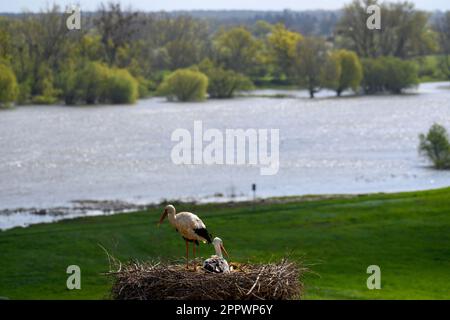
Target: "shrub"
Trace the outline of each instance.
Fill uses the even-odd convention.
[[[116,104],[123,103],[134,103],[139,96],[138,81],[125,69],[112,69],[103,64],[96,62],[89,62],[81,65],[77,71],[75,67],[69,65],[60,73],[59,78],[60,85],[63,92],[62,95],[66,104],[71,104],[84,103],[88,104],[103,103],[112,103]]]
[[[134,103],[137,99],[139,94],[138,89],[138,83],[136,79],[125,69],[112,69],[106,81],[106,90],[104,98],[108,101],[114,104],[129,103]]]
[[[239,73],[235,72],[231,70],[225,70],[221,68],[216,68],[208,77],[209,83],[208,88],[208,92],[211,98],[232,98],[236,90],[249,90],[253,88],[253,84],[249,78]]]
[[[384,67],[380,59],[364,59],[362,63],[363,63],[363,79],[362,84],[363,88],[366,93],[373,93],[380,92],[384,90],[385,74]]]
[[[364,69],[363,87],[366,93],[374,93],[384,91],[399,94],[405,89],[418,84],[419,81],[418,76],[418,72],[416,64],[410,61],[406,61],[393,57],[380,57],[375,59],[367,59],[363,60],[363,71]]]
[[[17,99],[17,103],[20,104],[27,104],[31,102],[31,87],[32,87],[30,79],[27,79],[19,84],[18,90],[19,92]]]
[[[44,95],[38,95],[33,97],[32,101],[34,104],[47,105],[55,104],[56,103],[58,99],[55,96],[43,94]]]
[[[77,81],[78,85],[75,90],[76,90],[79,101],[80,100],[87,104],[94,104],[98,102],[107,102],[107,82],[110,75],[111,71],[106,65],[96,62],[89,62],[80,70],[77,76]]]
[[[166,96],[168,100],[176,99],[183,102],[188,101],[197,101],[204,100],[205,98],[208,85],[208,79],[206,75],[198,71],[190,69],[179,69],[167,76],[158,88],[158,94],[161,95]]]
[[[54,83],[53,74],[50,68],[46,65],[42,65],[39,69],[38,78],[35,89],[36,95],[32,99],[33,104],[55,104],[58,100],[58,96],[62,93],[54,87]]]
[[[154,85],[153,81],[145,78],[141,76],[140,76],[135,79],[138,81],[138,86],[139,98],[143,98],[147,97],[151,95],[150,91]]]
[[[15,101],[18,96],[19,91],[18,90],[18,86],[16,78],[14,73],[11,68],[5,65],[0,64],[0,105],[8,106]]]
[[[438,124],[434,124],[430,129],[427,134],[420,134],[419,137],[420,141],[419,148],[419,152],[427,157],[433,164],[435,168],[440,169],[450,169],[450,144],[448,134],[445,128]]]
[[[57,85],[61,92],[61,97],[67,105],[72,105],[78,103],[80,99],[80,91],[79,89],[81,84],[77,78],[78,75],[75,66],[72,62],[68,62],[63,65],[61,72],[57,76]]]
[[[402,90],[418,84],[419,82],[417,65],[410,61],[405,61],[397,58],[391,57],[387,57],[382,61],[384,61],[385,75],[385,89],[390,92],[398,94],[402,92]]]
[[[253,88],[253,84],[251,80],[247,77],[241,74],[231,70],[224,70],[223,68],[214,66],[212,62],[208,60],[204,60],[199,66],[200,70],[207,75],[208,79],[208,86],[207,91],[210,98],[232,98],[236,90],[249,90]]]

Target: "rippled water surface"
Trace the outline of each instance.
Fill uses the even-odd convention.
[[[92,107],[30,106],[0,111],[0,209],[24,207],[43,208],[68,205],[72,200],[89,199],[107,200],[115,199],[139,203],[145,203],[177,198],[207,198],[219,193],[226,197],[235,194],[242,197],[250,196],[251,183],[257,183],[257,196],[272,196],[306,194],[385,192],[405,190],[427,189],[450,185],[450,172],[435,171],[417,154],[418,134],[425,131],[435,122],[450,125],[450,90],[443,88],[443,83],[422,84],[410,94],[397,96],[344,97],[337,99],[324,93],[314,100],[306,99],[306,92],[289,91],[290,98],[272,98],[265,96],[286,93],[278,90],[259,90],[256,97],[243,97],[230,100],[213,100],[201,103],[170,103],[158,98],[142,100],[135,106],[96,106]],[[171,140],[171,133],[179,127],[192,131],[194,120],[203,120],[203,127],[224,130],[228,128],[278,128],[280,132],[280,170],[276,176],[261,176],[258,167],[205,165],[179,166],[172,163],[170,153],[174,144]]]

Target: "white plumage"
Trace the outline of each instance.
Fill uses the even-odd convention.
[[[207,230],[205,225],[200,218],[196,215],[190,212],[184,212],[176,213],[176,208],[172,205],[167,205],[160,219],[159,224],[161,224],[167,215],[170,224],[179,232],[186,242],[186,249],[187,269],[188,267],[188,242],[193,242],[194,267],[195,269],[195,246],[199,244],[199,242],[207,243],[211,243],[211,237]]]
[[[208,242],[208,240],[196,233],[195,230],[199,230],[203,229],[206,230],[206,226],[198,216],[190,212],[181,212],[177,214],[171,214],[169,211],[168,217],[169,221],[178,231],[183,237],[191,241]]]
[[[205,260],[203,264],[203,268],[211,272],[218,273],[226,273],[230,272],[230,268],[228,262],[223,258],[222,251],[228,256],[228,254],[223,245],[223,243],[221,239],[217,237],[213,239],[213,243],[215,250],[215,255],[211,256],[211,258]]]

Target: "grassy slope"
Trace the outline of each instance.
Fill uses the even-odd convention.
[[[232,207],[221,205],[206,205],[190,208],[202,217],[213,234],[222,237],[233,260],[257,262],[265,262],[279,258],[291,251],[292,258],[304,261],[316,274],[311,273],[306,278],[306,299],[346,299],[429,298],[448,299],[450,291],[450,189],[443,190],[386,195],[361,196],[357,198],[276,204],[260,204],[253,210],[251,206],[242,204]],[[107,297],[110,284],[100,273],[108,270],[108,263],[97,243],[101,243],[113,254],[121,259],[134,258],[144,259],[156,257],[178,258],[184,254],[184,242],[166,223],[158,230],[155,225],[161,211],[148,212],[76,219],[53,224],[36,225],[25,229],[18,228],[0,233],[0,296],[12,298],[58,298],[66,299],[89,298],[99,299]],[[82,272],[82,290],[69,291],[65,289],[66,267],[71,264],[80,265]],[[382,289],[370,291],[366,287],[366,267],[372,264],[380,265],[382,273]],[[204,256],[212,253],[212,249],[202,245],[201,252]]]

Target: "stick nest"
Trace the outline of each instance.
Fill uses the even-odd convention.
[[[186,270],[184,265],[158,262],[129,262],[119,266],[117,271],[111,271],[106,274],[112,277],[113,281],[111,297],[118,300],[278,300],[299,299],[303,291],[302,276],[306,269],[299,267],[294,263],[284,259],[280,263],[260,264],[230,264],[233,270],[229,273],[211,273],[199,267],[196,271]]]

